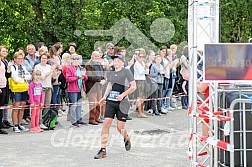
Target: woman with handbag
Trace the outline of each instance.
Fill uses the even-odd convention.
[[[31,80],[31,76],[25,67],[21,65],[24,59],[24,58],[22,54],[23,53],[17,52],[14,55],[14,60],[15,64],[12,66],[11,67],[11,77],[9,80],[11,90],[13,94],[13,108],[14,106],[12,113],[12,121],[14,125],[13,130],[14,132],[19,133],[22,131],[29,131],[25,127],[21,125],[23,117],[24,112],[24,108],[23,106],[25,106],[28,99],[28,85],[27,80]],[[21,109],[20,106],[22,106],[23,107]]]

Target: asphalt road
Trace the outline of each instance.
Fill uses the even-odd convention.
[[[149,118],[137,118],[137,114],[134,112],[129,115],[134,119],[127,122],[127,129],[131,137],[132,149],[127,152],[124,147],[122,138],[116,129],[116,121],[115,119],[110,130],[110,136],[107,151],[107,157],[100,160],[95,160],[94,156],[100,148],[100,137],[102,124],[96,126],[92,125],[84,126],[77,128],[70,126],[70,122],[66,121],[66,116],[60,117],[59,120],[60,123],[55,130],[38,133],[23,132],[20,134],[16,134],[10,129],[8,130],[9,134],[0,136],[1,149],[0,150],[0,167],[28,167],[32,166],[41,167],[56,167],[60,166],[65,167],[100,167],[105,167],[109,166],[118,167],[150,167],[154,166],[165,167],[184,167],[189,166],[189,161],[186,154],[188,141],[188,120],[187,111],[183,110],[174,110],[163,116],[149,116]],[[85,123],[88,120],[87,107],[85,107],[84,116]]]

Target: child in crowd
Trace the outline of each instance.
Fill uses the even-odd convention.
[[[39,119],[41,107],[43,107],[44,103],[44,97],[43,93],[42,84],[43,83],[39,82],[41,74],[41,71],[37,70],[35,70],[32,74],[32,80],[33,80],[29,85],[29,92],[28,90],[29,95],[29,99],[31,110],[31,128],[30,132],[40,132],[44,131],[39,127],[39,123],[40,117]]]
[[[154,81],[157,85],[157,89],[154,94],[154,98],[162,98],[163,84],[164,80],[164,76],[166,72],[162,64],[161,65],[162,59],[163,58],[159,55],[158,54],[155,58],[155,62],[157,62],[151,66],[150,75],[153,79]],[[162,106],[162,100],[158,100],[156,101],[156,105],[154,104],[154,106],[152,107],[153,111],[153,115],[160,115],[167,114],[167,112],[161,110]],[[155,108],[155,107],[157,104],[157,110],[153,108]]]

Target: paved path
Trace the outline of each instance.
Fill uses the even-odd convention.
[[[127,122],[127,129],[131,136],[132,145],[132,149],[128,152],[124,149],[122,137],[118,133],[116,129],[116,121],[114,121],[110,131],[110,137],[107,150],[107,158],[100,160],[93,160],[94,156],[100,148],[100,136],[102,125],[94,126],[90,125],[77,128],[70,126],[70,123],[66,121],[66,116],[60,117],[59,120],[60,123],[55,130],[41,133],[35,133],[26,132],[19,134],[15,134],[9,129],[9,135],[0,135],[0,142],[1,147],[0,152],[0,167],[28,167],[32,166],[41,167],[56,167],[60,166],[65,167],[101,167],[105,167],[109,166],[116,167],[150,167],[154,166],[165,167],[185,167],[190,165],[186,154],[188,141],[188,134],[187,130],[188,126],[187,112],[184,110],[175,110],[163,116],[150,116],[146,119],[140,119],[136,117],[136,113],[131,113],[133,120]],[[87,117],[84,117],[84,118],[87,123]],[[84,111],[85,116],[88,111]]]

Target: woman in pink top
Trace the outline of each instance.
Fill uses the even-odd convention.
[[[79,124],[85,124],[82,120],[81,112],[81,101],[82,103],[81,96],[81,91],[83,88],[85,92],[85,88],[84,83],[88,78],[86,74],[86,69],[81,67],[79,64],[79,57],[78,55],[74,55],[72,58],[72,65],[70,66],[68,66],[66,73],[66,79],[68,83],[68,87],[67,90],[70,101],[70,103],[75,103],[71,105],[70,110],[71,120],[71,124],[74,126],[79,126]],[[80,103],[80,104],[76,104],[79,103]]]
[[[37,70],[33,72],[32,76],[32,80],[33,80],[29,85],[29,92],[28,90],[29,95],[29,99],[31,110],[31,130],[29,131],[34,132],[42,132],[43,130],[39,127],[40,113],[41,109],[40,106],[43,107],[44,103],[44,96],[43,92],[42,83],[38,80],[40,80],[41,72],[42,71]]]

